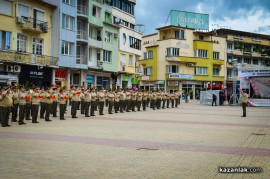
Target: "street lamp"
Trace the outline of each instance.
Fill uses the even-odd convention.
[[[238,77],[237,72],[237,68],[238,70],[237,65],[237,59],[232,59],[233,71],[233,97],[232,95],[233,103],[230,105],[237,105],[237,100],[238,98],[236,93],[236,89],[237,75]]]

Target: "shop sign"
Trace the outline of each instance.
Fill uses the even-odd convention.
[[[238,77],[243,77],[258,76],[270,76],[270,69],[265,69],[261,70],[239,70],[238,73]]]
[[[192,79],[195,77],[193,75],[189,75],[177,74],[169,74],[169,78],[173,78],[182,79]]]
[[[130,77],[130,75],[124,74],[122,76],[122,81],[129,81]]]
[[[55,70],[55,77],[58,78],[65,79],[66,77],[66,72],[63,70]]]
[[[139,79],[137,78],[132,78],[132,84],[138,84],[139,83]]]
[[[270,99],[249,99],[248,102],[249,105],[252,106],[270,106]]]
[[[168,86],[178,86],[179,84],[179,82],[177,81],[168,81]]]
[[[149,76],[142,76],[142,80],[149,80]]]
[[[86,82],[89,83],[94,83],[94,75],[87,75],[86,78]]]

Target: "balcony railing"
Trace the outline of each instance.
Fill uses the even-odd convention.
[[[24,63],[35,64],[43,66],[58,66],[58,61],[59,61],[58,57],[54,57],[50,56],[33,54],[25,52],[21,53],[23,52],[12,51],[0,50],[0,61],[14,62],[17,63]]]
[[[87,6],[81,5],[77,5],[77,14],[79,15],[88,16]]]
[[[48,29],[48,23],[37,19],[35,19],[28,17],[17,17],[17,23],[21,25],[21,29],[22,29],[26,31],[38,33],[47,33]]]
[[[78,30],[77,33],[77,39],[84,40],[88,41],[87,32],[86,31]]]
[[[76,64],[80,64],[87,65],[88,64],[87,57],[83,55],[77,55],[76,60]]]

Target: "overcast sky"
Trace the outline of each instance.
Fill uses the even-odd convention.
[[[144,24],[144,35],[150,34],[156,32],[155,29],[158,27],[164,26],[171,10],[176,10],[210,14],[209,15],[209,30],[212,30],[212,24],[216,24],[220,27],[227,27],[232,29],[258,33],[270,35],[270,0],[137,0],[135,10],[136,24]],[[217,25],[213,26],[217,29]]]

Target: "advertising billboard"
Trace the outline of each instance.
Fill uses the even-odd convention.
[[[186,27],[191,28],[203,30],[209,30],[209,14],[205,14],[197,13],[182,11],[172,10],[170,14],[171,25]]]

